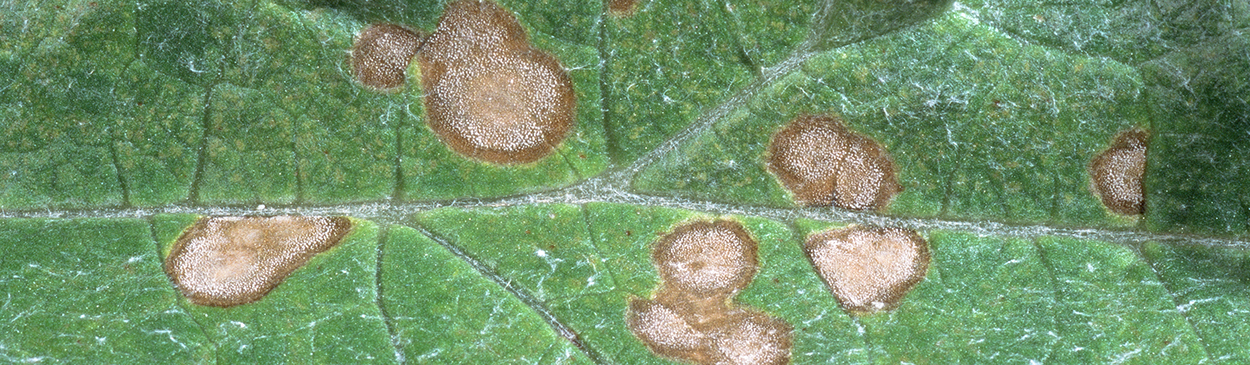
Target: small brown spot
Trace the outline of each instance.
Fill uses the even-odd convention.
[[[785,364],[790,360],[792,326],[764,313],[744,308],[731,303],[732,296],[747,286],[755,274],[757,244],[739,223],[725,220],[699,221],[680,226],[657,241],[653,258],[663,281],[661,288],[649,299],[636,298],[630,301],[626,320],[629,328],[653,352],[663,357],[699,364]]]
[[[422,82],[427,93],[424,100],[428,113],[427,124],[452,150],[469,157],[500,164],[513,164],[534,162],[548,155],[566,136],[574,121],[576,102],[571,79],[557,60],[549,54],[532,47],[524,30],[512,14],[490,1],[460,0],[448,4],[438,26],[418,56],[422,71]]]
[[[1142,182],[1145,169],[1148,132],[1142,129],[1133,129],[1118,134],[1109,148],[1093,158],[1089,166],[1089,173],[1091,177],[1091,189],[1108,209],[1118,214],[1136,215],[1144,212],[1144,198]]]
[[[354,74],[361,83],[377,90],[388,91],[397,89],[404,84],[409,63],[416,54],[420,44],[421,38],[417,33],[399,25],[383,23],[371,25],[360,32],[355,39],[352,51],[352,62]]]
[[[259,300],[317,254],[325,251],[337,244],[352,229],[350,220],[343,217],[318,217],[278,216],[274,217],[217,217],[200,219],[177,240],[165,262],[165,271],[184,296],[193,303],[206,306],[227,307],[249,303]]]
[[[633,15],[635,12],[638,4],[638,0],[608,0],[608,4],[609,14],[616,17],[627,17]]]
[[[773,135],[769,146],[768,169],[793,195],[796,201],[807,206],[821,206],[834,205],[844,209],[859,210],[876,210],[885,207],[901,189],[896,178],[895,167],[888,153],[876,141],[846,128],[840,119],[834,116],[821,116],[801,115]]]
[[[805,250],[817,270],[846,311],[856,314],[864,314],[896,308],[905,295],[926,276],[930,258],[927,242],[913,231],[900,228],[875,228],[853,225],[846,228],[828,231],[810,236],[805,245]]]

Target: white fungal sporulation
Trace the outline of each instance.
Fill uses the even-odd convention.
[[[657,301],[636,300],[631,303],[631,314],[630,327],[635,329],[639,336],[648,339],[657,348],[676,353],[694,351],[706,346],[706,336],[692,327],[689,323],[674,311]]]
[[[810,236],[805,244],[805,248],[817,271],[829,286],[845,310],[855,313],[868,313],[895,308],[906,294],[926,276],[930,257],[927,242],[913,231],[900,228],[872,228],[854,225],[846,228],[824,232]]]
[[[874,210],[883,208],[901,189],[895,176],[895,167],[887,152],[876,142],[865,136],[847,129],[837,117],[804,115],[797,118],[773,135],[769,148],[768,168],[794,196],[797,202],[810,206],[833,205],[846,209],[859,210]]]
[[[490,162],[507,164],[534,162],[549,154],[563,139],[571,127],[574,119],[576,102],[571,80],[564,69],[554,57],[531,46],[523,29],[512,14],[490,1],[462,0],[448,4],[436,30],[427,41],[418,56],[421,66],[429,126],[453,150],[464,155]]]
[[[1136,215],[1144,212],[1144,198],[1142,182],[1145,170],[1148,133],[1141,129],[1134,129],[1118,134],[1110,147],[1092,159],[1089,168],[1091,179],[1091,189],[1109,210],[1123,215]]]
[[[779,320],[757,312],[743,312],[738,315],[739,319],[730,326],[721,327],[713,336],[718,348],[728,364],[783,364],[789,362],[791,346],[790,333],[791,329],[789,325]]]
[[[346,218],[280,216],[276,217],[215,217],[202,219],[186,231],[175,243],[165,262],[165,270],[182,294],[195,304],[224,307],[248,303],[258,300],[283,281],[292,272],[302,266],[315,255],[332,247],[350,230],[350,221]]]

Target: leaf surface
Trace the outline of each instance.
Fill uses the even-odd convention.
[[[349,54],[356,33],[375,21],[397,23],[427,35],[436,30],[445,1],[371,1],[123,2],[119,1],[0,2],[0,8],[0,190],[0,362],[346,363],[672,363],[653,354],[625,325],[629,300],[651,297],[662,284],[650,254],[655,240],[686,221],[723,218],[739,221],[759,244],[757,275],[729,303],[765,313],[793,326],[793,363],[995,363],[1012,362],[1247,363],[1247,232],[1250,222],[1250,6],[1244,1],[915,2],[829,1],[756,2],[644,0],[619,13],[596,1],[499,1],[521,24],[534,47],[557,58],[571,78],[577,102],[575,127],[550,155],[531,164],[495,165],[456,154],[427,126],[419,64],[410,65],[404,88],[378,93],[355,82]],[[172,242],[200,216],[279,215],[349,215],[356,227],[337,247],[317,256],[259,302],[228,308],[201,307],[182,299],[161,266]],[[765,166],[769,141],[778,128],[802,114],[834,114],[892,154],[903,190],[882,212],[800,207]],[[802,249],[807,235],[853,224],[914,228],[929,243],[933,259],[927,277],[891,312],[856,317],[845,313]],[[1124,216],[1108,211],[1091,191],[1088,164],[1121,131],[1137,127],[1150,131],[1143,216]]]

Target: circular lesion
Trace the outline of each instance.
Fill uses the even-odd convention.
[[[353,73],[361,84],[380,91],[393,91],[404,85],[407,67],[416,54],[422,37],[416,32],[397,24],[379,23],[371,25],[360,32],[354,42],[351,55]]]
[[[683,291],[713,294],[718,293],[723,295],[737,291],[744,287],[755,274],[758,265],[755,256],[757,244],[738,224],[728,221],[701,221],[683,225],[664,237],[657,243],[654,254],[655,260],[664,281]]]

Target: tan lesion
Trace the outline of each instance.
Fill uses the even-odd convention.
[[[377,23],[366,27],[356,36],[351,53],[351,60],[353,73],[361,84],[379,91],[392,91],[397,90],[404,85],[409,64],[417,52],[422,38],[420,34],[401,25],[386,23]]]
[[[165,261],[165,271],[182,294],[191,302],[199,305],[225,307],[249,303],[259,300],[280,284],[293,272],[307,263],[312,257],[333,247],[351,230],[351,221],[344,217],[323,217],[280,216],[276,217],[203,217],[184,232],[175,242]]]
[[[817,271],[846,311],[856,314],[867,314],[896,308],[909,291],[924,279],[927,274],[930,259],[927,241],[911,230],[899,228],[870,227],[854,225],[848,227],[817,233],[809,236],[805,244],[805,250]]]
[[[635,14],[639,5],[640,0],[607,0],[609,14],[616,17],[627,17]]]

